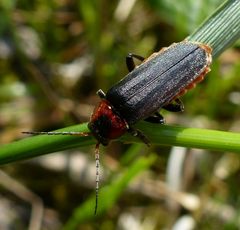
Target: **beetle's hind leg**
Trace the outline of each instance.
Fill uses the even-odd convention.
[[[135,58],[141,61],[143,61],[146,59],[143,57],[135,54],[129,53],[127,57],[126,58],[126,64],[129,71],[130,73],[134,68],[135,70],[136,64],[134,62],[133,58]]]
[[[148,122],[153,123],[164,124],[165,122],[165,120],[163,116],[158,112],[157,111],[154,115],[150,116],[145,119],[144,120]]]
[[[184,105],[182,101],[178,98],[173,101],[175,102],[172,102],[162,107],[164,109],[171,112],[183,112],[184,110]]]
[[[175,99],[174,102],[168,104],[162,107],[163,108],[166,110],[173,112],[182,112],[184,110],[184,106],[181,100],[179,99]],[[165,123],[165,119],[164,118],[159,112],[155,112],[154,115],[150,116],[145,119],[144,120],[148,122],[153,123],[163,124]]]

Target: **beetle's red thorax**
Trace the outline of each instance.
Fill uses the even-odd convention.
[[[106,100],[102,100],[99,104],[95,109],[92,115],[89,123],[89,127],[94,136],[102,143],[101,139],[105,139],[106,140],[111,139],[115,139],[122,135],[127,131],[128,127],[128,126],[127,122],[116,113],[109,102]]]

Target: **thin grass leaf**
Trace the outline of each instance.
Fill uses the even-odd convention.
[[[166,125],[146,124],[142,121],[137,127],[148,137],[152,145],[171,145],[205,149],[223,151],[228,151],[240,153],[240,134],[236,133],[204,129],[178,127]],[[0,149],[0,164],[4,164],[26,159],[53,152],[94,144],[95,140],[91,137],[56,136],[51,136],[43,135],[27,138],[19,141],[4,145]],[[82,132],[87,131],[86,124],[78,125],[58,130],[59,131],[68,131],[73,130]],[[128,143],[133,142],[140,142],[140,140],[129,135],[125,135],[120,139]]]
[[[222,151],[228,151],[238,153],[240,153],[240,133],[227,132],[207,129],[192,128],[188,128],[173,126],[164,125],[148,124],[147,126],[142,122],[137,125],[136,127],[143,131],[150,140],[153,145],[169,145],[196,148],[213,150]],[[139,140],[130,136],[125,136],[121,138],[123,141],[127,141],[131,142],[135,139],[138,143]]]
[[[164,0],[151,0],[147,2],[160,16],[160,17],[165,19],[169,23],[173,25],[180,35],[189,33],[193,30],[212,12],[213,12],[216,7],[221,4],[221,0],[211,0],[194,1],[184,0],[180,1]]]
[[[188,37],[188,40],[193,41],[197,41],[208,44],[213,48],[213,58],[215,58],[221,54],[225,49],[237,41],[240,37],[240,0],[227,0],[208,18],[206,20],[195,32]]]
[[[70,149],[82,146],[91,145],[95,143],[92,137],[87,137],[69,136],[63,135],[53,136],[49,137],[48,135],[40,135],[38,136],[33,136],[14,142],[1,146],[0,151],[0,164],[4,164],[16,161],[21,160],[27,159],[45,154],[62,150]],[[73,130],[75,131],[84,132],[88,131],[86,124],[81,124],[83,125],[78,125],[57,130],[58,131],[69,131]],[[25,133],[21,135],[26,136]]]

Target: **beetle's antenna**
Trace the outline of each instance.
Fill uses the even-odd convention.
[[[62,131],[64,132],[43,132],[29,131],[25,131],[21,133],[25,134],[38,135],[66,135],[81,136],[89,136],[93,135],[89,132],[76,132],[68,131],[70,132],[64,131],[66,132]]]
[[[99,174],[100,167],[99,152],[99,147],[100,143],[98,142],[96,145],[95,150],[95,154],[96,170],[96,179],[95,177],[96,181],[95,179],[96,184],[95,191],[95,209],[94,213],[96,216],[98,205],[98,200],[99,190],[99,186],[100,172]]]

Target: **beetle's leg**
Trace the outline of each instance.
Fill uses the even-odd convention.
[[[178,98],[176,99],[175,99],[174,103],[170,103],[162,107],[163,108],[166,110],[173,112],[183,112],[184,110],[184,105],[182,101]]]
[[[127,57],[126,58],[126,64],[129,71],[130,73],[136,66],[134,62],[133,58],[135,58],[141,61],[144,61],[145,58],[141,56],[135,54],[129,53]]]
[[[151,123],[156,123],[161,124],[165,123],[165,119],[163,117],[160,113],[156,112],[154,115],[150,116],[145,119],[144,120]]]
[[[137,137],[144,143],[149,147],[150,147],[150,141],[148,139],[140,130],[132,128],[131,126],[128,130],[129,133],[135,137]]]
[[[102,99],[104,99],[106,96],[104,92],[102,92],[104,91],[100,89],[95,93]]]

